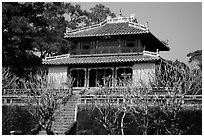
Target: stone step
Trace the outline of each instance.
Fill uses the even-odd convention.
[[[63,107],[69,106],[73,106],[78,103],[76,102],[70,103],[68,102],[67,104],[62,106]]]
[[[61,125],[68,125],[74,121],[74,117],[73,119],[62,120],[58,120],[54,122],[54,126]]]
[[[75,115],[73,114],[62,114],[55,117],[56,118],[60,118],[65,117],[63,118],[71,117],[75,117]]]
[[[75,117],[75,115],[73,114],[62,114],[64,115],[59,115],[54,118],[57,119],[64,118],[65,119],[71,117]]]
[[[71,107],[73,108],[62,108],[57,112],[64,112],[71,111],[75,111],[75,107]]]
[[[62,109],[69,109],[73,108],[71,109],[75,108],[76,104],[75,104],[71,106],[64,106],[60,108]]]
[[[70,125],[71,124],[67,125],[54,125],[53,128],[54,129],[58,130],[59,128],[59,130],[68,129]]]
[[[72,119],[74,119],[74,117],[64,117],[62,118],[57,118],[56,117],[55,122],[64,120],[64,121]]]
[[[39,130],[39,135],[47,135],[46,131],[44,130],[40,131]]]
[[[71,108],[63,108],[58,112],[63,112],[66,111],[64,112],[71,111],[75,111],[75,107]]]
[[[59,122],[64,123],[69,122],[74,120],[74,118],[69,118],[65,119],[59,119],[54,122],[55,123],[61,123]]]
[[[55,118],[62,118],[62,117],[66,118],[75,117],[75,115],[65,114],[64,115],[60,115]]]
[[[67,111],[62,111],[58,112],[61,113],[59,115],[63,113],[67,113],[71,114],[75,112],[75,110],[65,110]]]
[[[78,100],[79,96],[73,96],[65,103],[67,104],[62,105],[60,109],[59,110],[58,114],[56,114],[55,119],[54,126],[53,124],[53,129],[54,133],[60,135],[64,135],[65,131],[66,132],[73,122],[75,118],[75,113],[76,103],[77,105],[79,98]]]
[[[58,116],[62,114],[74,114],[75,112],[75,110],[70,111],[72,110],[68,111],[63,111],[59,112],[59,114],[55,116]]]
[[[65,114],[70,114],[71,115],[75,113],[75,111],[74,110],[70,111],[72,110],[68,111],[60,111],[62,112],[55,116],[59,116]]]
[[[63,123],[73,121],[75,119],[73,118],[69,118],[65,119],[59,119],[54,122],[55,123],[59,123],[59,122]]]
[[[58,117],[65,117],[70,116],[74,117],[76,115],[73,113],[71,114],[67,113],[63,113],[65,114],[61,114],[57,116],[56,115],[56,119]]]
[[[64,125],[67,124],[65,125],[69,124],[69,123],[74,121],[74,117],[73,119],[62,120],[58,120],[54,122],[55,124],[53,125]]]
[[[77,103],[77,101],[72,101],[74,102],[67,102],[66,104],[72,105]]]
[[[55,134],[58,135],[65,135],[65,132],[67,131],[56,131]]]
[[[69,127],[71,125],[72,121],[73,121],[75,120],[71,120],[65,123],[62,123],[58,122],[53,125],[54,128],[57,128],[62,126],[63,127]]]
[[[67,115],[67,113],[71,114],[75,112],[75,110],[67,110],[65,111],[61,111],[60,110],[59,115],[62,114],[66,113]]]
[[[73,104],[62,106],[61,107],[61,108],[65,108],[76,107],[74,106],[78,103],[73,103]]]
[[[55,118],[55,121],[67,120],[74,119],[76,117],[74,116],[69,116],[65,117],[61,117]]]

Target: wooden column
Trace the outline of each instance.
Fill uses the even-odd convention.
[[[87,87],[89,87],[89,80],[90,76],[89,78],[91,68],[87,68]]]
[[[89,69],[87,67],[85,70],[85,87],[89,87],[88,83],[89,79]]]

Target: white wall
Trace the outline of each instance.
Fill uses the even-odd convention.
[[[49,83],[50,83],[52,84],[54,88],[65,88],[65,86],[61,83],[65,83],[67,78],[67,66],[49,66],[48,69],[48,79]]]
[[[148,87],[150,86],[150,82],[153,82],[155,77],[155,64],[153,63],[138,63],[134,65],[133,64],[132,70],[133,68],[133,85],[139,87]]]

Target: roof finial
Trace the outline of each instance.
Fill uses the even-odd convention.
[[[149,25],[148,20],[145,25],[147,30],[149,30]]]
[[[120,11],[119,16],[122,17],[122,12],[120,8]]]

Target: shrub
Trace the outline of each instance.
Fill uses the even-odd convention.
[[[20,106],[3,106],[2,109],[2,134],[5,135],[9,135],[10,133],[10,131],[21,131],[22,134],[31,134],[31,129],[33,129],[37,123],[36,118],[36,117],[34,118],[26,109],[26,107]]]
[[[98,113],[96,108],[94,111],[94,107],[90,105],[80,105],[78,111],[77,117],[78,125],[78,134],[89,135],[106,135],[108,134],[104,128],[95,120],[95,117],[98,117]],[[180,130],[184,131],[183,134],[188,135],[201,135],[202,133],[202,110],[193,110],[190,109],[186,110],[182,110],[178,115],[178,120],[179,118],[178,124],[180,125],[179,128]],[[125,135],[139,135],[143,134],[143,130],[145,128],[141,126],[143,121],[142,120],[141,115],[134,115],[130,113],[128,113],[124,119],[124,123],[125,127],[124,129]],[[157,126],[159,125],[155,125],[151,130],[149,130],[148,134],[157,134],[157,129],[155,128],[161,128],[159,129],[163,130],[165,129]],[[167,120],[165,121],[164,122],[165,126],[171,126],[171,121]],[[164,116],[156,110],[155,117]],[[164,131],[160,131],[161,134],[166,134],[166,132]],[[155,119],[154,118],[149,121],[152,122],[157,119]]]

